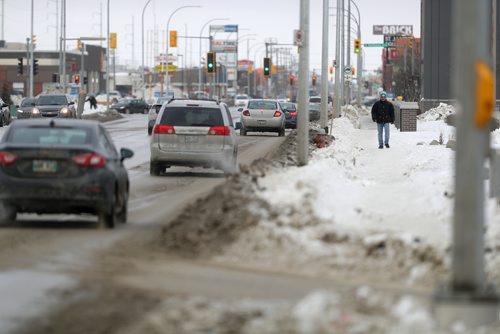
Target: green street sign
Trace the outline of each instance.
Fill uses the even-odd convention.
[[[386,48],[387,46],[387,44],[383,43],[366,43],[362,45],[365,47],[381,47]]]

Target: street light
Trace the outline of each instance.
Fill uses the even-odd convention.
[[[144,72],[145,68],[144,51],[144,19],[145,11],[147,7],[152,0],[147,0],[146,4],[144,6],[142,13],[142,76],[141,74],[142,81],[143,87],[144,85],[143,92],[143,97],[145,100],[145,76]]]
[[[167,37],[166,49],[166,54],[167,60],[166,71],[165,82],[167,91],[169,91],[170,80],[169,79],[169,42]],[[167,23],[167,35],[168,36],[169,32],[169,27],[170,21],[174,14],[183,9],[188,8],[199,8],[202,6],[196,5],[188,5],[186,6],[182,6],[173,11],[171,15],[169,17]]]
[[[110,0],[107,0],[107,43],[106,70],[106,107],[109,108],[109,86],[110,66],[110,15]]]
[[[227,21],[230,19],[228,18],[215,18],[206,22],[202,27],[200,31],[199,46],[199,64],[198,83],[199,85],[198,90],[201,90],[202,80],[202,34],[205,27],[212,22],[217,21]]]

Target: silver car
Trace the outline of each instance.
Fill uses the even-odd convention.
[[[179,166],[215,168],[223,170],[227,174],[232,174],[238,171],[237,157],[238,151],[237,138],[231,115],[226,105],[213,101],[191,100],[172,100],[162,106],[154,126],[151,141],[150,175],[158,176],[165,169],[173,166]]]
[[[250,100],[246,109],[242,112],[241,116],[242,128],[240,134],[246,136],[248,132],[278,132],[279,136],[285,136],[285,113],[279,102],[272,100]]]

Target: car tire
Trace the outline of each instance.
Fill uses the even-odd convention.
[[[127,222],[128,214],[128,199],[129,195],[128,191],[125,191],[123,195],[120,211],[118,215],[118,222],[124,224]]]
[[[148,109],[144,109],[143,114],[148,114],[149,112],[149,110]]]
[[[153,131],[153,128],[149,126],[148,127],[148,135],[151,136]]]
[[[111,212],[103,211],[98,214],[98,224],[100,228],[102,228],[113,229],[115,226],[118,220],[117,204],[116,197],[116,193],[111,207]]]
[[[281,137],[285,136],[285,129],[283,128],[281,128],[278,133],[278,136]]]
[[[3,127],[4,126],[3,115],[0,115],[0,127]]]
[[[158,163],[150,162],[150,175],[153,176],[159,176],[161,172],[161,168],[159,164]]]
[[[232,161],[231,162],[230,166],[225,167],[224,170],[224,174],[228,176],[238,173],[239,169],[239,167],[237,157],[237,152],[234,152]]]
[[[245,128],[241,128],[240,131],[240,136],[247,136],[247,130]]]
[[[130,109],[128,108],[127,107],[124,111],[124,113],[128,115],[129,113],[130,115]]]
[[[5,204],[0,203],[1,210],[0,215],[0,225],[5,226],[11,225],[15,223],[16,222],[17,214],[17,210],[12,207]]]

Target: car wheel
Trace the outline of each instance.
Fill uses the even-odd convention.
[[[245,128],[241,128],[240,131],[240,136],[247,136],[247,130]]]
[[[152,136],[150,135],[152,135],[153,128],[149,126],[148,127],[148,135]]]
[[[237,159],[237,152],[234,152],[232,161],[231,161],[230,165],[225,167],[224,170],[225,175],[233,175],[239,172],[239,167]]]
[[[100,228],[102,228],[113,229],[115,226],[118,220],[117,203],[116,198],[116,194],[115,194],[113,202],[111,209],[111,212],[103,211],[99,213],[98,218],[98,224]]]
[[[118,215],[118,222],[125,224],[127,222],[128,212],[128,199],[129,195],[127,190],[123,195],[120,212]]]
[[[17,210],[12,207],[5,204],[0,203],[0,209],[1,207],[0,214],[0,225],[11,225],[16,222],[17,214]]]
[[[285,136],[285,129],[283,128],[279,130],[278,135],[281,137]]]
[[[150,162],[150,175],[153,176],[159,176],[161,171],[161,168],[159,164],[157,163]]]
[[[126,113],[124,114],[130,114],[130,109],[128,108],[126,108],[124,112]]]
[[[149,110],[148,109],[144,109],[143,113],[146,114],[148,114]]]
[[[0,127],[3,127],[4,126],[3,115],[0,115]]]

